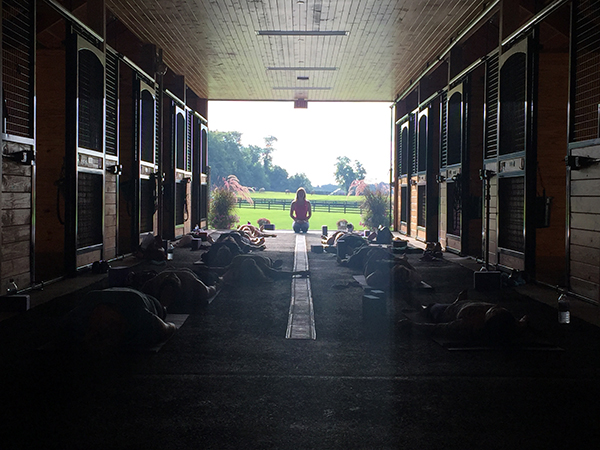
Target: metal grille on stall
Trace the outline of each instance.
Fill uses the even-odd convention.
[[[93,246],[102,243],[103,235],[103,216],[102,212],[103,186],[103,175],[95,173],[79,172],[78,177],[77,206],[78,206],[77,223],[77,240],[78,248],[84,248]]]
[[[33,68],[34,45],[32,45],[34,38],[33,32],[34,2],[27,0],[3,0],[2,5],[3,14],[2,27],[2,76],[4,103],[3,108],[3,132],[20,137],[33,137]]]
[[[419,113],[418,126],[418,140],[417,161],[415,169],[417,173],[422,173],[426,171],[427,167],[428,143],[428,108],[426,108]]]
[[[461,232],[462,195],[461,190],[461,185],[460,181],[450,181],[446,183],[447,187],[447,233],[456,236],[460,236]]]
[[[418,212],[417,225],[421,227],[426,227],[427,209],[427,186],[423,184],[418,186]]]
[[[409,141],[408,124],[405,122],[399,126],[398,151],[398,158],[399,164],[398,173],[400,176],[408,174],[409,148]]]
[[[525,177],[520,176],[514,177],[504,177],[499,179],[499,228],[501,231],[499,238],[499,247],[520,252],[524,252],[524,221]]]
[[[599,138],[600,136],[599,116],[600,106],[600,84],[597,79],[600,71],[600,60],[599,56],[600,48],[600,9],[597,0],[580,0],[575,2],[575,28],[574,83],[573,124],[571,142],[577,142]]]
[[[103,152],[103,147],[104,81],[104,69],[103,64],[95,53],[90,49],[79,49],[78,95],[78,147]]]
[[[187,217],[187,183],[183,182],[177,182],[176,185],[176,200],[175,204],[176,206],[175,214],[176,224],[182,224],[186,221]]]
[[[485,103],[486,107],[485,126],[485,159],[495,158],[498,153],[498,137],[497,133],[498,125],[498,103],[499,61],[498,54],[493,54],[486,62],[486,98]]]
[[[107,49],[106,56],[106,152],[108,155],[117,156],[118,152],[118,67],[119,63],[117,54]]]
[[[441,103],[441,108],[440,121],[441,119],[440,132],[441,139],[440,148],[440,167],[443,168],[448,165],[448,143],[447,126],[448,122],[447,111],[447,93],[448,92],[444,91],[441,96],[440,105]]]
[[[447,141],[447,165],[449,166],[461,163],[463,141],[462,137],[463,131],[463,96],[462,89],[457,89],[449,94],[448,105]]]
[[[409,198],[409,190],[408,186],[404,185],[400,188],[401,197],[400,218],[401,222],[407,222],[408,220],[408,214],[409,210],[408,206]]]
[[[410,171],[410,175],[416,174],[418,171],[418,137],[417,124],[418,112],[413,112],[409,117],[409,129],[410,149],[408,155],[410,161],[409,165]]]
[[[141,181],[141,186],[140,193],[141,197],[140,214],[140,233],[152,232],[154,227],[153,223],[155,208],[155,184],[154,179],[143,179]]]
[[[500,143],[499,151],[500,155],[506,155],[512,153],[516,153],[525,151],[526,127],[526,111],[527,99],[526,86],[527,54],[519,51],[514,53],[503,62],[500,72],[500,103],[502,106],[500,112]]]

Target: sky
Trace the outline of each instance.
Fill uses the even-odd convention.
[[[391,121],[390,103],[308,102],[307,109],[295,109],[292,102],[209,101],[208,110],[210,131],[237,131],[242,133],[242,145],[246,147],[250,145],[265,147],[264,137],[273,136],[278,139],[274,144],[273,163],[285,169],[290,176],[300,173],[306,174],[313,186],[328,184],[336,184],[334,177],[337,156],[347,156],[352,162],[359,161],[366,169],[366,179],[367,183],[382,182],[389,182]]]

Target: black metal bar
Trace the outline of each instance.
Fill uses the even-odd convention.
[[[65,271],[69,275],[76,274],[76,258],[77,236],[76,218],[77,198],[77,154],[76,150],[77,122],[77,111],[76,107],[77,97],[77,75],[78,69],[77,58],[77,34],[72,32],[70,24],[66,23],[67,42],[66,63],[66,103],[65,120],[66,124],[65,131],[65,156],[64,160],[65,172],[65,197],[64,254]]]
[[[60,4],[53,0],[43,0],[54,9],[64,18],[98,41],[99,43],[103,43],[104,39],[93,30],[86,25],[64,7]]]

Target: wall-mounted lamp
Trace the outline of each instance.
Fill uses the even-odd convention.
[[[111,165],[106,167],[106,171],[109,173],[116,175],[120,175],[122,174],[122,170],[123,168],[121,164],[117,164],[115,165]]]
[[[417,180],[412,179],[411,181],[410,179],[410,183],[412,186],[416,186],[417,184]]]
[[[436,181],[438,184],[446,181],[446,177],[442,175],[438,174],[436,176]]]

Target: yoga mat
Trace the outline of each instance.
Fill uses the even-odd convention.
[[[516,350],[539,351],[564,351],[564,349],[536,336],[526,339],[521,342],[517,342],[507,347],[503,347],[487,345],[481,343],[473,342],[455,341],[441,337],[431,337],[431,339],[449,351],[481,351]]]
[[[489,345],[479,342],[459,341],[438,336],[427,336],[441,346],[450,351],[490,351],[505,350],[505,348]],[[536,335],[529,329],[528,334],[507,348],[517,350],[540,351],[564,351],[564,349]],[[405,317],[412,322],[416,322],[418,317],[423,317],[419,311],[414,311],[403,309],[402,312]]]
[[[364,288],[372,288],[367,283],[364,275],[353,275],[354,280],[355,280]],[[428,284],[423,281],[422,280],[418,288],[419,289],[432,289],[432,286]]]
[[[176,334],[174,333],[170,338],[154,346],[150,347],[143,347],[139,348],[125,349],[126,352],[154,353],[158,353],[163,346]],[[188,314],[166,314],[165,322],[173,323],[176,327],[178,329],[183,325],[189,316]]]
[[[145,353],[157,353],[164,345],[167,342],[173,337],[174,333],[170,338],[163,342],[151,347],[129,348],[123,349],[124,352]],[[62,345],[58,340],[53,340],[37,348],[37,350],[42,352],[51,351],[70,350],[69,346]],[[179,329],[185,322],[189,316],[189,314],[167,314],[165,321],[172,323]]]

